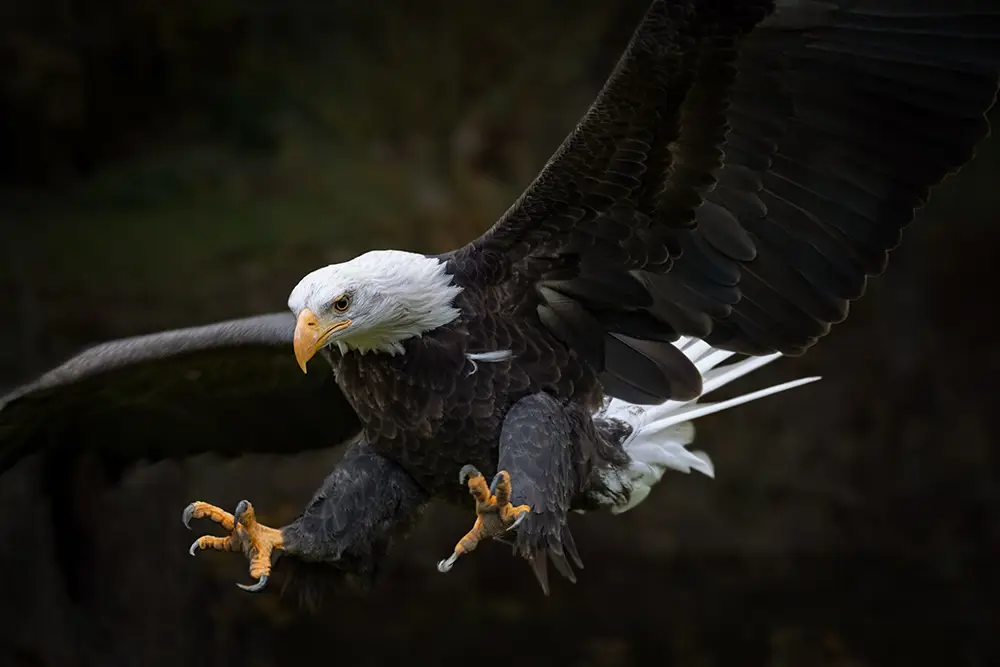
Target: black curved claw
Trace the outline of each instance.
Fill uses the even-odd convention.
[[[237,584],[238,587],[248,592],[253,592],[251,593],[259,592],[265,588],[269,579],[269,575],[265,574],[260,577],[260,578],[256,584],[251,585],[241,584]]]
[[[185,527],[191,531],[190,522],[192,520],[195,507],[195,503],[191,503],[183,510],[182,515],[182,521]]]
[[[242,523],[242,516],[247,510],[249,506],[249,502],[246,500],[241,500],[237,505],[233,515],[236,524]]]
[[[481,474],[479,470],[474,466],[470,464],[466,464],[466,465],[462,467],[459,473],[459,484],[465,484],[468,478],[477,476]]]
[[[489,491],[491,495],[495,495],[497,485],[502,478],[502,472],[498,472],[494,477],[490,485]]]

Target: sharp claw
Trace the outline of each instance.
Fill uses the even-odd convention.
[[[442,573],[446,573],[450,571],[458,558],[458,554],[454,553],[448,558],[438,562],[437,567],[438,571]]]
[[[495,495],[497,485],[503,477],[502,472],[498,472],[494,477],[489,487],[489,491],[491,495]]]
[[[263,590],[266,586],[270,575],[264,574],[259,579],[256,584],[251,585],[237,584],[238,587],[245,591],[254,593]]]
[[[234,519],[236,523],[242,523],[242,516],[247,510],[249,506],[249,502],[246,500],[241,500],[237,505],[234,514]]]
[[[477,476],[481,474],[477,468],[471,464],[467,464],[460,469],[459,476],[459,484],[465,484],[468,478]]]
[[[200,538],[194,541],[191,545],[189,549],[189,553],[191,556],[195,556],[200,547]]]
[[[195,504],[191,502],[184,510],[182,514],[182,521],[185,527],[189,530],[191,530],[190,523],[192,519],[195,508]]]
[[[519,526],[524,520],[528,514],[528,512],[522,512],[518,518],[503,532],[509,532],[513,530]]]

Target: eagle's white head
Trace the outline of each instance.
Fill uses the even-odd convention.
[[[297,319],[294,340],[295,353],[300,366],[305,372],[306,362],[321,349],[335,344],[341,351],[403,353],[402,342],[449,323],[460,315],[453,302],[462,289],[452,283],[452,276],[446,272],[446,264],[437,259],[402,251],[370,251],[347,262],[326,266],[306,275],[291,292],[287,304]]]

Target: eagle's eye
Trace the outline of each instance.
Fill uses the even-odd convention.
[[[333,307],[336,312],[342,313],[347,311],[349,307],[351,302],[350,298],[347,294],[343,294],[336,299],[333,304]]]

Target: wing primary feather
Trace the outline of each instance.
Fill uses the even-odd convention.
[[[610,334],[605,337],[605,371],[625,380],[645,393],[655,396],[660,400],[671,398],[685,400],[696,397],[701,391],[701,376],[692,362],[672,344],[640,340],[617,334]]]

